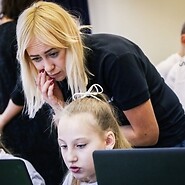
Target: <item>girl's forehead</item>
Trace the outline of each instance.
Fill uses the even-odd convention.
[[[90,113],[80,113],[72,115],[68,116],[65,116],[61,118],[59,122],[58,128],[60,131],[60,129],[64,131],[65,130],[70,130],[74,129],[79,130],[83,127],[83,129],[97,128],[97,122],[93,115]]]

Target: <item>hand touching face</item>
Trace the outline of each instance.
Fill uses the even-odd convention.
[[[66,72],[65,68],[66,62],[65,64],[66,53],[66,49],[57,48],[53,48],[41,42],[37,39],[33,39],[30,43],[27,49],[27,52],[33,64],[38,71],[39,72],[36,81],[37,86],[40,91],[42,95],[44,100],[54,108],[54,109],[63,104],[63,97],[62,93],[57,84],[56,81],[62,81],[66,76]]]

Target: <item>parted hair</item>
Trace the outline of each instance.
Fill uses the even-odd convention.
[[[72,93],[73,94],[77,92],[85,92],[88,79],[87,77],[88,71],[85,66],[84,59],[84,48],[81,37],[80,27],[80,23],[75,17],[70,14],[63,8],[55,3],[49,2],[40,1],[40,2],[35,3],[30,7],[28,8],[19,16],[17,24],[17,39],[18,47],[17,58],[20,62],[21,70],[21,77],[26,100],[26,106],[30,117],[34,117],[39,108],[44,104],[42,97],[40,92],[36,86],[35,80],[38,74],[38,72],[31,61],[26,50],[29,44],[32,39],[38,39],[43,43],[54,48],[67,48],[66,61],[66,65],[67,81]]]

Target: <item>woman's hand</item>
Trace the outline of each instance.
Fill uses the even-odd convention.
[[[63,107],[64,101],[62,92],[59,87],[55,80],[51,78],[47,75],[45,71],[41,71],[38,75],[37,81],[37,85],[41,93],[44,100],[55,110],[59,109],[62,105]]]

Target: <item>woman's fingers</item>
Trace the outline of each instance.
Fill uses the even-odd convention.
[[[53,96],[53,92],[54,86],[53,79],[49,79],[51,80],[44,81],[46,82],[42,85],[41,90],[42,95],[46,98],[49,98],[47,97],[51,96],[51,93]],[[53,86],[53,88],[50,88],[50,86]]]
[[[45,71],[41,71],[38,75],[37,80],[36,82],[38,87],[42,94],[44,100],[51,105],[53,105],[57,104],[57,99],[58,97],[57,98],[54,92],[56,90],[54,89],[56,84],[54,83],[54,79],[52,79],[48,76],[47,76]]]

